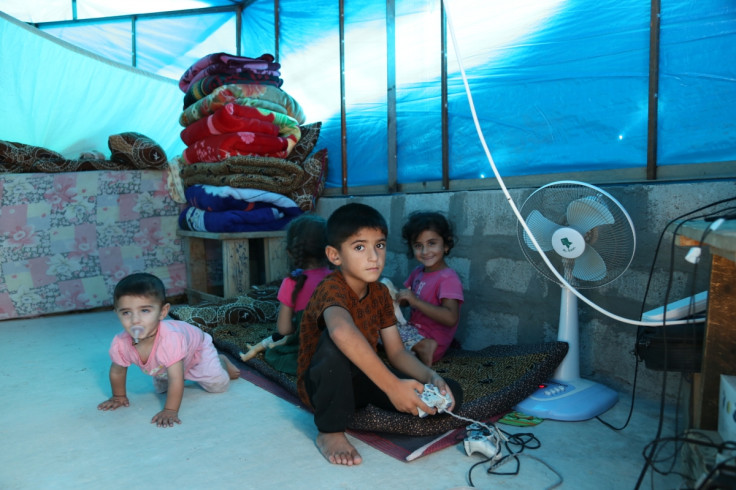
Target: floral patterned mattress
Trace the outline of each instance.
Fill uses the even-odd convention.
[[[169,297],[183,294],[186,287],[186,272],[183,251],[176,234],[181,206],[170,198],[166,185],[166,172],[161,170],[102,170],[64,173],[0,173],[0,320],[91,309],[112,305],[113,286],[123,277],[133,272],[149,272],[157,275],[164,281]]]

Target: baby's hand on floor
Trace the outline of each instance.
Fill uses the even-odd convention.
[[[129,401],[127,396],[112,396],[111,398],[103,402],[98,405],[98,410],[102,410],[106,411],[110,410],[114,410],[122,406],[129,407]]]
[[[164,409],[158,413],[152,418],[151,423],[155,423],[159,427],[167,428],[168,427],[173,427],[174,423],[181,424],[181,421],[178,417],[178,412],[173,410],[168,409]]]

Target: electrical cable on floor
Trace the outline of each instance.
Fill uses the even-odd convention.
[[[486,474],[500,476],[517,476],[520,472],[520,464],[519,457],[525,457],[536,460],[544,465],[558,477],[558,481],[546,488],[550,490],[556,488],[562,484],[564,480],[563,476],[553,467],[549,463],[539,458],[522,452],[527,449],[532,450],[541,448],[541,443],[537,437],[531,433],[520,433],[512,434],[498,428],[505,441],[504,445],[508,454],[498,459],[498,454],[493,457],[488,457],[473,464],[468,471],[468,482],[471,487],[475,487],[472,477],[472,473],[474,469],[483,464],[490,463],[490,467],[486,470]],[[514,470],[509,472],[498,472],[497,469],[509,463],[512,459],[516,462],[516,466]]]
[[[664,366],[664,370],[662,378],[662,386],[660,394],[660,399],[659,416],[656,435],[654,439],[657,440],[661,437],[664,420],[664,411],[666,400],[667,383],[668,365],[668,344],[666,335],[667,329],[667,323],[666,306],[662,321],[662,334],[664,347],[663,352]],[[697,218],[688,218],[690,219],[679,222],[674,230],[671,245],[669,268],[669,273],[664,298],[664,306],[669,304],[669,296],[673,281],[674,269],[675,241],[679,230],[686,222]],[[648,469],[651,464],[654,455],[657,449],[657,444],[651,446],[650,454],[645,454],[645,463],[641,471],[634,490],[639,489]]]
[[[527,458],[532,459],[541,463],[545,466],[551,471],[558,477],[558,481],[551,485],[545,488],[545,490],[550,490],[561,486],[564,481],[563,476],[553,467],[545,461],[535,456],[527,454],[515,454],[509,456],[503,460],[502,460],[494,467],[497,468],[505,464],[512,458],[517,460],[517,468],[520,464],[517,458]]]
[[[636,355],[634,355],[635,367],[634,376],[632,386],[631,397],[631,401],[627,418],[623,426],[619,427],[615,427],[610,423],[604,420],[599,416],[594,417],[603,424],[614,431],[620,431],[625,429],[628,425],[632,417],[635,403],[636,391],[638,376],[639,361],[636,359]]]
[[[718,229],[724,220],[722,214],[724,210],[722,209],[705,218],[706,222],[713,223],[706,227],[698,243],[697,250],[699,251],[702,247],[708,234]],[[692,315],[694,309],[699,260],[692,261],[691,288],[690,304],[689,311]],[[671,473],[676,465],[681,448],[683,443],[675,443],[670,468],[666,473],[659,470],[653,464],[652,469],[658,473],[662,474]],[[680,397],[682,390],[682,384],[683,376],[681,372],[680,384],[676,406],[675,421],[675,428],[674,433],[678,434]],[[701,254],[697,254],[698,260]],[[696,339],[692,338],[694,344]]]
[[[668,445],[654,444],[652,447],[654,453],[650,456],[646,455],[646,451],[643,451],[644,458],[648,461],[652,471],[650,477],[653,482],[655,473],[665,476],[674,474],[686,480],[688,476],[673,470],[676,466],[683,442],[683,438],[672,437],[667,439],[668,442],[673,440],[674,444],[671,454],[663,457],[659,455]],[[674,432],[676,435],[679,431],[677,422],[677,418],[679,413],[679,396],[682,390],[682,382],[683,378],[681,375],[680,380],[680,385],[678,388],[678,397],[675,418],[676,423]],[[667,461],[671,461],[669,469],[661,469],[657,467],[657,463],[662,464]]]
[[[697,256],[698,260],[692,260],[692,272],[690,278],[691,286],[689,308],[689,318],[695,314],[695,296],[697,292],[697,286],[698,268],[700,255],[698,252]],[[713,226],[708,226],[701,237],[697,249],[700,250],[708,234],[719,226],[717,223],[722,222],[722,213],[733,208],[725,208],[711,213],[705,216],[704,220],[708,222],[714,222]],[[652,471],[664,475],[674,473],[673,469],[677,463],[681,448],[683,443],[676,443],[672,451],[671,462],[669,470],[660,470],[652,463]],[[674,434],[679,433],[679,418],[680,398],[682,394],[682,388],[684,375],[681,371],[680,382],[677,392],[677,398],[675,408],[675,423]],[[695,330],[690,328],[690,339],[693,345],[697,342]],[[666,353],[669,352],[669,343],[666,343],[664,347]],[[666,330],[662,331],[666,339]],[[665,367],[666,374],[668,363]]]
[[[690,312],[694,311],[694,297],[696,290],[696,283],[699,260],[695,260],[692,264],[691,285],[691,301]],[[702,246],[709,233],[717,229],[723,221],[722,217],[711,221],[712,224],[707,226],[699,240],[698,249]],[[676,406],[675,421],[675,428],[674,432],[678,434],[679,399],[682,389],[682,375],[681,373],[680,382],[678,389],[678,398]],[[670,471],[673,469],[677,461],[677,457],[680,448],[677,443],[673,449],[672,461]],[[669,344],[665,341],[665,359],[667,359]],[[651,467],[656,473],[665,474],[654,466]],[[665,377],[667,375],[669,363],[665,363]],[[720,210],[710,214],[717,215],[724,210]],[[663,331],[663,335],[666,340],[666,327]],[[663,417],[662,412],[659,417]],[[673,239],[676,238],[673,234]]]
[[[662,330],[664,347],[664,373],[662,377],[662,387],[660,397],[660,411],[657,432],[655,436],[655,441],[660,439],[662,431],[664,418],[664,409],[666,398],[668,366],[668,345],[666,335],[666,331],[667,317],[665,309],[662,322],[663,326]],[[690,218],[678,223],[673,233],[673,238],[671,244],[669,275],[665,291],[664,304],[668,305],[673,280],[674,270],[675,241],[678,235],[679,228],[687,222],[697,218]],[[645,463],[641,471],[634,490],[639,489],[646,473],[652,463],[655,454],[657,450],[657,444],[651,444],[649,454],[645,454]],[[722,221],[715,220],[707,226],[701,238],[701,243],[710,231],[713,226],[719,227]]]
[[[689,475],[685,475],[671,470],[667,471],[656,468],[657,463],[661,461],[647,455],[647,450],[652,448],[661,447],[669,443],[673,443],[677,445],[689,444],[711,448],[720,453],[726,451],[736,451],[736,442],[732,441],[728,441],[717,444],[705,433],[699,431],[698,436],[704,439],[699,439],[693,438],[692,434],[686,437],[680,436],[667,437],[656,439],[647,444],[643,450],[642,454],[656,473],[664,475],[673,474],[688,480]],[[708,477],[717,470],[713,467],[710,472],[703,477]],[[733,461],[736,456],[725,459],[725,462]],[[701,484],[695,488],[708,488],[713,489],[713,487],[705,487]],[[727,465],[723,464],[721,468]]]
[[[667,223],[660,234],[657,245],[655,249],[655,254],[652,260],[647,283],[641,307],[640,317],[643,317],[646,305],[646,300],[654,273],[654,269],[663,238],[670,225],[692,214],[697,213],[711,207],[736,200],[736,198],[727,198],[706,205],[684,214],[673,219]],[[634,348],[635,366],[634,378],[632,384],[631,401],[627,418],[622,427],[615,427],[610,423],[597,416],[596,419],[606,426],[615,431],[624,430],[628,425],[632,416],[635,403],[639,364],[643,361],[637,357],[636,348],[644,331],[641,325],[637,334]],[[728,207],[703,216],[706,221],[710,220],[714,220],[713,215],[719,215],[725,211],[729,211],[736,208],[732,207]],[[695,277],[693,277],[692,284],[691,304],[689,311],[694,311],[695,295]],[[693,266],[697,267],[697,263]]]
[[[447,18],[448,30],[451,36],[461,76],[468,100],[471,113],[479,139],[494,175],[510,207],[543,261],[560,283],[571,291],[575,296],[595,310],[614,320],[641,327],[656,326],[657,322],[647,322],[625,318],[607,311],[602,308],[577,291],[556,269],[542,250],[534,235],[528,227],[511,197],[499,172],[496,167],[480,126],[459,48],[455,34],[449,2],[445,2],[444,6]],[[660,421],[658,425],[657,437],[661,436],[662,418],[666,390],[667,370],[663,376],[662,399],[660,410]],[[667,322],[666,310],[661,324],[678,325],[692,323],[689,319],[683,321],[677,320]],[[671,267],[670,272],[670,278],[665,296],[665,305],[668,304],[669,293],[671,289],[671,276],[673,272]],[[643,469],[636,487],[638,489],[646,472],[647,464]],[[667,349],[665,336],[665,369],[667,365]],[[727,199],[719,202],[727,202],[735,199]],[[632,411],[634,398],[632,395]],[[647,292],[650,287],[647,283]],[[694,212],[689,212],[686,216]]]

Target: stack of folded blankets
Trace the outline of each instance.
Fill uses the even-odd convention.
[[[187,230],[215,232],[235,232],[281,230],[295,217],[313,209],[324,188],[327,166],[327,149],[314,152],[322,122],[305,124],[306,119],[300,105],[283,90],[279,63],[268,53],[255,58],[216,53],[201,58],[182,75],[178,85],[184,93],[184,107],[179,122],[184,128],[181,133],[182,140],[187,146],[183,153],[170,161],[169,187],[180,202],[188,204],[179,219],[180,228]]]

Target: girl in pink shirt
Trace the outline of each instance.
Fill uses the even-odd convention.
[[[317,286],[327,275],[331,273],[325,253],[326,242],[326,221],[321,217],[314,215],[302,215],[290,223],[287,231],[286,244],[286,250],[294,269],[289,276],[283,279],[277,296],[280,303],[279,314],[277,322],[279,335],[291,335],[295,330],[293,319],[294,314],[305,309],[308,302]]]
[[[459,323],[460,306],[464,299],[462,285],[456,272],[446,264],[445,259],[454,245],[454,238],[450,224],[442,214],[435,212],[415,212],[410,215],[408,220],[402,229],[402,236],[409,248],[408,255],[417,259],[421,263],[412,272],[404,283],[407,288],[398,292],[397,299],[400,303],[407,304],[412,308],[408,324],[398,327],[405,347],[415,353],[420,360],[428,366],[442,358],[452,342]]]
[[[210,335],[183,321],[165,320],[171,305],[165,302],[165,289],[160,279],[153,275],[145,273],[137,273],[128,276],[117,284],[114,293],[114,309],[125,331],[114,337],[109,351],[112,362],[109,375],[113,396],[98,405],[98,409],[107,411],[129,406],[126,390],[126,380],[127,370],[130,365],[137,365],[145,373],[153,377],[154,387],[158,393],[167,393],[165,408],[155,415],[150,422],[160,427],[169,427],[181,423],[178,414],[182,399],[185,379],[197,382],[206,391],[216,393],[227,391],[230,380],[239,378],[240,372],[224,355],[218,355]]]
[[[265,350],[264,358],[273,368],[288,374],[296,375],[296,363],[298,351],[298,329],[302,313],[319,283],[332,272],[325,254],[326,240],[326,220],[316,215],[304,214],[289,223],[286,239],[286,249],[293,271],[282,281],[277,297],[280,303],[277,321],[278,332],[251,347],[247,354],[241,354],[241,360],[246,361]]]

